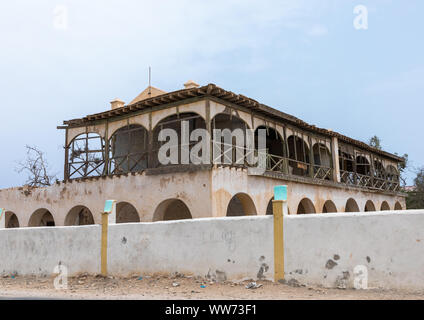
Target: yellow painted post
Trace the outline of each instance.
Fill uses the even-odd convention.
[[[107,276],[107,262],[108,236],[108,232],[109,220],[115,221],[116,209],[115,200],[107,200],[105,204],[104,212],[102,212],[102,221],[101,244],[101,273],[103,276]]]
[[[103,276],[107,276],[107,247],[108,227],[108,213],[104,212],[102,214],[102,224],[101,245],[101,273]]]
[[[287,213],[287,186],[276,186],[274,189],[274,199],[272,203],[273,207],[274,236],[274,281],[276,282],[284,280],[284,217]]]

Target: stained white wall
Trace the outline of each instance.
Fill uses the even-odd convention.
[[[368,269],[368,287],[411,289],[424,289],[424,210],[363,213],[343,213],[316,215],[285,216],[285,267],[287,280],[294,278],[302,283],[333,287],[341,285],[353,286],[355,265],[363,265]],[[125,224],[111,225],[109,233],[109,271],[113,274],[127,275],[132,273],[175,272],[191,273],[204,276],[209,274],[214,277],[232,279],[257,278],[258,273],[271,280],[273,276],[273,216],[248,216],[250,217],[212,218],[166,222]],[[15,272],[19,274],[51,274],[55,266],[60,262],[68,267],[70,274],[81,272],[98,273],[100,269],[100,225],[73,227],[4,229],[0,231],[0,273],[7,274]]]

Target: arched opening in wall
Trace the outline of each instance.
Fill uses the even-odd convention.
[[[245,164],[246,146],[246,131],[249,127],[237,114],[219,113],[211,120],[211,126],[213,134],[213,163],[236,164],[242,165]],[[220,135],[216,134],[220,133]]]
[[[324,204],[322,213],[336,213],[337,211],[337,209],[335,205],[332,200],[327,200]]]
[[[387,177],[386,178],[390,183],[389,191],[390,190],[394,190],[395,191],[399,189],[399,185],[400,175],[398,170],[392,165],[388,165],[386,168],[386,173]]]
[[[230,201],[227,208],[226,216],[237,216],[256,215],[257,213],[256,208],[253,201],[250,197],[250,196],[244,193],[239,193],[234,196],[233,197]]]
[[[310,164],[309,149],[307,144],[302,138],[298,136],[292,135],[287,140],[289,155],[289,165],[290,173],[294,175],[304,176],[308,175]]]
[[[323,180],[332,180],[332,157],[330,152],[326,145],[322,143],[317,143],[313,146],[314,166],[314,177]]]
[[[370,175],[370,165],[368,159],[364,156],[360,155],[356,157],[356,172],[362,175]]]
[[[266,215],[273,215],[273,206],[272,201],[274,200],[274,196],[268,203],[266,211]]]
[[[190,153],[194,146],[200,142],[201,138],[199,138],[199,142],[184,141],[182,140],[186,135],[181,133],[188,131],[187,136],[190,136],[193,130],[200,129],[206,129],[206,124],[204,119],[199,114],[191,112],[189,112],[171,115],[161,120],[156,126],[153,131],[153,144],[152,167],[156,167],[182,164],[186,164],[181,155],[181,150],[182,146],[187,147]],[[163,145],[166,151],[163,156],[167,159],[159,160],[159,150]],[[166,131],[162,131],[162,130],[170,129],[177,133],[177,136],[173,137],[167,136]],[[203,155],[200,149],[195,160],[201,161]],[[187,159],[187,163],[191,163],[191,159]]]
[[[84,133],[74,138],[68,147],[68,163],[66,171],[67,178],[71,179],[94,176],[100,176],[106,173],[105,163],[104,140],[98,133]]]
[[[375,173],[374,171],[374,176],[379,179],[384,179],[386,178],[386,174],[385,169],[382,163],[379,159],[374,159],[374,167]]]
[[[116,223],[133,223],[140,222],[140,218],[136,209],[133,205],[127,202],[118,202],[116,206]]]
[[[258,142],[259,130],[263,130],[267,133],[265,134],[266,140],[266,146],[267,154],[274,155],[281,157],[285,156],[284,155],[284,151],[283,147],[284,145],[284,141],[280,134],[273,128],[264,126],[260,126],[256,128],[255,133],[255,149],[258,149]]]
[[[387,201],[383,201],[381,205],[381,209],[379,210],[384,211],[389,211],[390,209],[390,207]]]
[[[396,202],[395,205],[394,210],[398,211],[399,210],[403,210],[402,205],[398,202]]]
[[[339,144],[339,159],[340,175],[340,179],[342,183],[349,184],[355,184],[354,163],[355,162],[354,153],[352,146],[347,145],[340,143]]]
[[[53,217],[51,213],[46,209],[44,208],[40,208],[35,211],[31,216],[29,220],[28,227],[32,227],[55,226],[55,222]]]
[[[109,146],[109,174],[117,174],[142,171],[148,167],[148,131],[143,126],[136,124],[129,124],[115,131],[110,139]]]
[[[10,211],[6,211],[5,216],[5,222],[6,228],[19,228],[19,222],[17,217],[16,214]]]
[[[178,199],[167,199],[159,204],[155,211],[153,218],[153,221],[162,221],[177,220],[192,219],[192,216],[188,207],[182,200]]]
[[[366,203],[364,212],[365,211],[366,212],[372,212],[376,211],[376,209],[374,203],[370,200],[369,199]]]
[[[360,212],[360,211],[359,207],[357,203],[354,199],[351,198],[347,200],[345,208],[345,212]]]
[[[274,196],[268,203],[266,211],[266,215],[273,215],[273,205],[272,201],[274,200]],[[287,214],[291,215],[290,214],[290,210],[291,209],[287,208]]]
[[[311,214],[316,213],[315,207],[313,203],[310,199],[306,198],[305,198],[301,200],[298,206],[297,213],[298,214]]]
[[[72,208],[68,213],[65,219],[65,226],[66,226],[89,225],[94,224],[94,220],[93,216],[91,212],[87,207],[80,205]]]

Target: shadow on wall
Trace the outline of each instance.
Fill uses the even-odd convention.
[[[298,214],[311,214],[316,213],[315,207],[313,203],[310,199],[306,198],[305,198],[301,200],[298,206],[297,213]]]
[[[153,221],[164,221],[175,220],[192,219],[192,216],[188,207],[182,200],[178,199],[167,199],[159,204],[154,213]]]
[[[41,208],[37,210],[31,215],[28,225],[30,227],[38,227],[51,226],[55,226],[55,222],[53,217],[51,213],[45,208]]]
[[[350,198],[351,199],[348,199],[346,203],[345,212],[360,212],[360,211],[359,207],[357,203],[354,199]]]
[[[6,229],[7,228],[19,228],[19,221],[15,213],[14,213],[10,211],[6,211],[5,216]]]
[[[94,220],[93,216],[91,212],[87,207],[80,205],[71,209],[65,219],[65,226],[70,226],[75,225],[73,226],[82,225],[89,225],[94,224]]]
[[[131,223],[140,222],[140,218],[138,213],[135,207],[131,204],[127,202],[118,202],[116,206],[116,223]]]
[[[238,193],[231,199],[228,205],[227,210],[226,216],[237,216],[256,215],[257,213],[254,203],[250,196],[244,193]]]

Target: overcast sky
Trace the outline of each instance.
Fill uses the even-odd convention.
[[[108,110],[112,99],[119,98],[128,103],[148,85],[148,66],[152,66],[152,85],[167,91],[179,90],[190,78],[202,85],[212,83],[236,93],[240,93],[323,128],[329,128],[356,139],[367,141],[373,135],[380,136],[385,151],[409,154],[413,166],[424,166],[424,155],[422,125],[424,121],[424,37],[424,2],[419,0],[399,1],[382,0],[364,1],[333,0],[219,1],[78,1],[17,0],[0,2],[0,83],[1,117],[0,188],[22,185],[27,177],[15,171],[16,162],[25,158],[25,144],[34,145],[46,152],[53,172],[63,179],[63,156],[64,132],[56,129],[62,121]],[[354,29],[354,7],[363,4],[368,10],[368,30]]]

